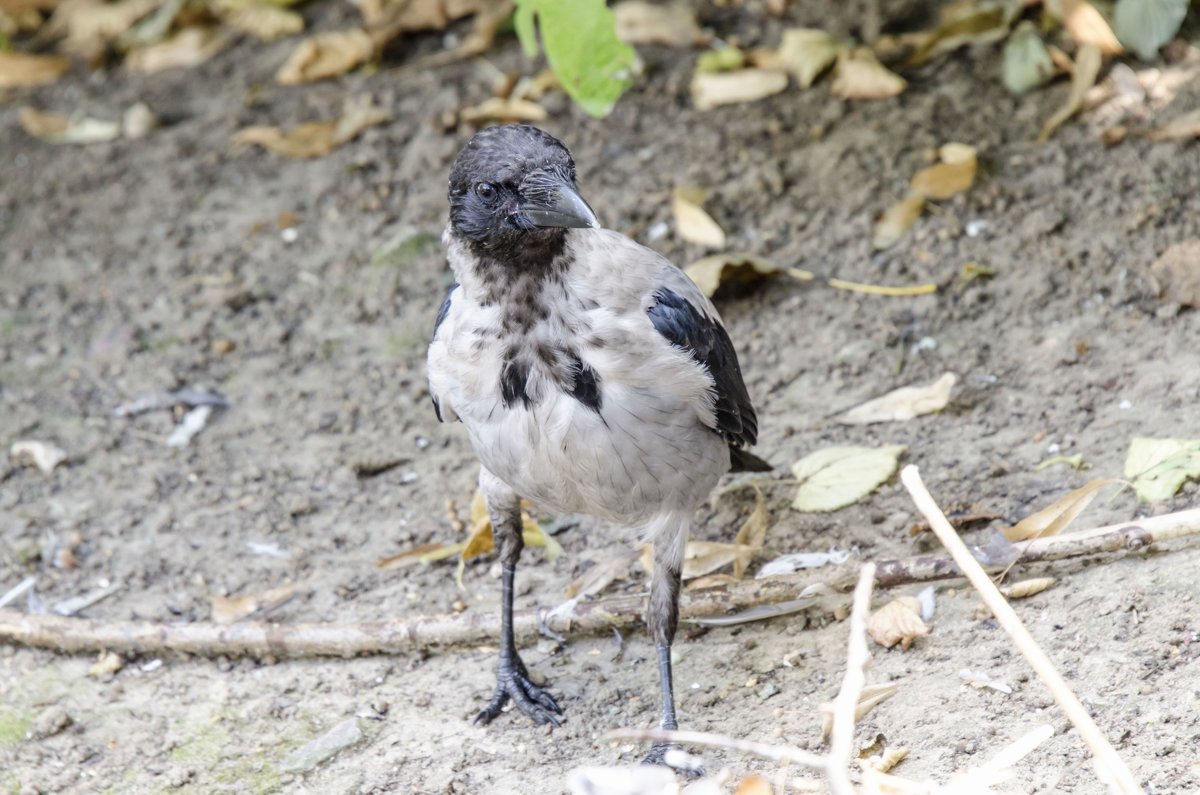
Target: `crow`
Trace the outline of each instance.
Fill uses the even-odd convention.
[[[479,485],[485,497],[502,566],[502,620],[496,689],[475,722],[489,724],[509,701],[536,723],[560,725],[561,707],[548,691],[532,682],[515,646],[512,625],[514,575],[523,544],[520,502],[524,498],[551,512],[590,515],[631,529],[652,544],[654,564],[646,619],[658,653],[662,728],[677,729],[670,650],[677,626],[682,561],[694,512],[728,470],[769,470],[770,465],[743,449],[756,443],[757,421],[732,342],[711,302],[683,271],[657,253],[602,225],[577,188],[575,163],[563,143],[531,125],[489,127],[475,134],[458,154],[449,176],[449,220],[443,238],[455,279],[438,313],[428,356],[429,387],[439,421],[460,420],[481,463]],[[661,764],[667,745],[657,745],[645,761]]]

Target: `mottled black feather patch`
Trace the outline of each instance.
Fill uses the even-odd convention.
[[[500,383],[501,396],[505,406],[511,408],[519,401],[527,408],[531,406],[532,401],[526,390],[529,373],[529,364],[519,360],[510,360],[505,362],[501,372]]]
[[[757,421],[755,412],[744,383],[733,345],[725,329],[675,292],[664,288],[654,293],[655,304],[646,311],[655,329],[674,345],[688,352],[695,361],[706,368],[712,380],[716,421],[715,430],[734,447],[753,445],[757,437]]]
[[[591,409],[599,414],[602,407],[602,397],[599,378],[593,369],[574,352],[568,352],[567,357],[574,380],[572,385],[564,390],[586,407]]]

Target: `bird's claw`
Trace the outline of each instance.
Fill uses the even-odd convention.
[[[505,704],[511,700],[518,709],[526,715],[537,725],[551,724],[557,727],[562,726],[559,718],[564,712],[550,693],[533,683],[518,656],[512,662],[502,663],[498,671],[496,688],[492,697],[486,706],[477,714],[474,720],[476,724],[487,725],[500,714]]]

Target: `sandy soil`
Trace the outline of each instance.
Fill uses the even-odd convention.
[[[423,354],[448,276],[439,244],[447,166],[469,131],[443,132],[442,114],[488,97],[499,69],[531,69],[509,38],[483,59],[416,76],[386,69],[297,90],[274,87],[270,77],[292,45],[240,45],[199,69],[141,78],[120,72],[76,76],[0,107],[0,442],[42,438],[64,447],[71,460],[48,477],[28,468],[0,469],[0,591],[33,573],[46,605],[111,582],[123,589],[84,614],[99,619],[207,620],[212,594],[236,596],[296,582],[301,594],[271,616],[274,621],[355,621],[497,608],[498,571],[490,559],[468,565],[463,593],[449,564],[378,572],[375,560],[421,544],[458,540],[445,517],[448,497],[465,509],[477,470],[462,428],[436,423],[425,387]],[[782,467],[830,443],[905,444],[937,498],[1018,518],[1094,477],[1118,476],[1132,436],[1196,436],[1200,420],[1200,314],[1159,300],[1147,268],[1169,244],[1200,236],[1200,163],[1195,146],[1134,140],[1105,149],[1097,132],[1124,117],[1143,125],[1200,104],[1194,61],[1141,74],[1152,93],[1111,99],[1039,146],[1031,139],[1067,91],[1062,84],[1018,101],[1002,89],[996,49],[962,52],[913,75],[909,90],[897,99],[847,105],[822,86],[708,114],[689,109],[690,52],[643,48],[646,76],[605,121],[592,120],[556,96],[546,127],[572,146],[585,193],[604,221],[684,263],[706,253],[669,236],[647,242],[647,229],[670,220],[668,190],[680,183],[710,187],[712,212],[731,234],[730,246],[861,282],[941,284],[937,296],[877,299],[778,280],[719,299],[760,413],[761,453]],[[0,646],[0,791],[23,792],[559,793],[571,767],[636,760],[642,749],[601,740],[607,730],[656,722],[656,675],[651,644],[634,632],[620,656],[612,636],[528,643],[525,660],[562,698],[568,722],[551,733],[508,714],[486,729],[468,721],[491,688],[494,650],[270,664],[251,660],[130,658],[114,676],[87,676],[94,659]],[[1055,566],[1058,584],[1016,607],[1141,779],[1158,794],[1200,791],[1200,550],[1193,546],[1092,565]],[[941,589],[933,633],[906,652],[876,650],[872,680],[902,682],[899,693],[864,719],[858,737],[911,748],[905,775],[946,777],[1045,720],[1059,731],[1020,768],[1013,791],[1101,793],[1079,739],[994,622],[976,617],[976,597],[953,582]],[[819,703],[832,698],[843,670],[845,624],[817,617],[682,634],[677,665],[681,716],[688,727],[820,749]],[[858,505],[826,516],[791,512],[789,486],[768,488],[772,522],[762,560],[797,550],[851,549],[857,559],[901,556],[932,547],[909,534],[915,511],[895,481]],[[977,187],[925,217],[894,250],[870,251],[872,219],[901,194],[931,148],[953,139],[980,147],[984,173]],[[322,159],[302,163],[228,148],[237,127],[332,116],[346,97],[369,91],[397,118]],[[57,149],[21,134],[15,119],[20,103],[111,118],[142,99],[169,123],[144,140]],[[555,606],[573,577],[621,547],[611,529],[586,522],[559,535],[567,553],[552,564],[531,550],[519,575],[518,607]],[[826,422],[831,412],[952,369],[963,380],[948,410],[906,423],[849,428]],[[137,394],[187,385],[215,387],[233,401],[186,449],[163,446],[175,419],[166,411],[115,419],[112,408]],[[798,9],[784,22],[709,9],[704,22],[749,44],[775,44],[783,25],[809,24],[852,34],[854,18]],[[287,753],[358,714],[364,740],[306,775],[280,771]],[[1192,506],[1198,491],[1189,484],[1172,503],[1140,507],[1130,492],[1090,508],[1080,522],[1095,525]],[[736,498],[702,517],[700,537],[729,540],[747,506]],[[978,669],[1013,686],[1012,695],[962,686],[959,669]],[[1088,471],[1032,468],[1055,451],[1083,455]],[[769,764],[717,752],[709,766],[774,773]],[[319,4],[307,11],[318,29],[337,27],[339,13]],[[993,267],[994,278],[959,283],[967,261]],[[291,243],[276,228],[284,212],[300,219]],[[369,478],[355,470],[381,460],[397,465]]]

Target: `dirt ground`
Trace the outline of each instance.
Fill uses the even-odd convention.
[[[440,247],[448,163],[470,131],[444,131],[443,114],[489,97],[500,70],[533,70],[510,37],[483,58],[417,75],[390,68],[299,89],[277,88],[270,79],[292,44],[240,44],[200,68],[153,75],[81,74],[0,104],[0,442],[42,438],[71,455],[55,473],[0,467],[0,593],[32,573],[46,606],[112,582],[121,590],[83,613],[101,620],[207,621],[213,595],[246,595],[293,582],[301,589],[271,620],[350,622],[498,608],[499,572],[491,559],[469,564],[461,592],[449,564],[378,571],[376,560],[419,545],[460,539],[447,520],[447,498],[466,510],[477,468],[462,428],[436,422],[425,386],[424,351],[449,276]],[[943,504],[972,504],[1015,520],[1094,477],[1118,477],[1133,436],[1196,437],[1200,428],[1200,314],[1160,300],[1148,267],[1168,245],[1200,236],[1200,159],[1196,145],[1131,140],[1107,149],[1097,134],[1114,123],[1155,124],[1200,105],[1200,55],[1135,71],[1145,92],[1120,90],[1041,146],[1032,139],[1066,95],[1064,84],[1015,100],[1000,85],[997,48],[963,51],[910,75],[910,89],[894,100],[846,104],[821,86],[701,114],[686,96],[695,53],[644,46],[645,74],[606,120],[595,120],[553,95],[546,127],[573,148],[584,193],[604,221],[684,264],[707,252],[649,230],[670,219],[670,188],[702,184],[733,248],[853,280],[888,284],[939,283],[937,296],[880,299],[780,280],[718,298],[760,413],[760,453],[782,468],[827,444],[901,444]],[[634,631],[620,656],[612,635],[526,642],[525,659],[567,708],[566,725],[550,732],[509,713],[485,729],[469,721],[492,688],[494,648],[426,655],[280,662],[172,657],[128,659],[115,675],[88,676],[95,659],[0,645],[0,791],[23,792],[560,793],[572,767],[635,761],[644,749],[601,739],[609,729],[656,724],[657,680],[651,644]],[[1200,548],[1181,546],[1092,565],[1055,565],[1056,585],[1016,607],[1141,780],[1155,793],[1200,792]],[[1045,721],[1058,732],[1019,767],[1012,792],[1102,793],[1079,738],[994,621],[979,619],[969,588],[942,585],[932,634],[906,652],[875,650],[871,680],[901,682],[899,693],[865,717],[858,734],[911,749],[897,773],[944,779]],[[834,696],[843,670],[846,624],[812,616],[683,634],[676,648],[680,715],[687,727],[820,750],[820,703]],[[772,522],[760,562],[791,551],[849,549],[857,559],[900,557],[934,547],[909,535],[916,511],[894,480],[861,504],[827,515],[792,512],[787,484],[767,486]],[[979,147],[984,174],[972,190],[925,216],[896,248],[874,254],[869,243],[873,218],[901,195],[931,148],[955,139]],[[234,129],[333,116],[346,97],[364,92],[394,111],[395,120],[312,162],[229,150]],[[22,134],[15,118],[20,104],[113,118],[141,99],[168,122],[147,139],[55,148]],[[530,549],[518,576],[518,609],[559,604],[572,578],[623,547],[617,531],[586,521],[558,535],[567,552],[552,564]],[[826,422],[832,412],[950,370],[962,378],[948,410],[905,423],[851,427]],[[143,393],[195,385],[218,389],[232,401],[187,448],[164,446],[175,419],[166,410],[117,419],[113,407]],[[775,45],[784,26],[809,25],[853,35],[855,11],[796,8],[784,20],[703,5],[703,22],[747,44]],[[363,741],[304,774],[279,767],[293,749],[358,715]],[[1194,505],[1193,483],[1168,504],[1139,506],[1130,491],[1086,511],[1080,525],[1102,525]],[[730,541],[748,504],[736,495],[702,516],[700,537]],[[716,751],[708,767],[775,774],[769,763]],[[304,11],[317,30],[339,27],[348,11],[320,2]],[[963,686],[964,667],[1009,683],[1012,694]],[[1032,468],[1055,453],[1081,454],[1089,469]],[[993,278],[960,283],[967,261],[994,268]],[[409,40],[421,52],[441,46],[434,34]],[[644,587],[638,568],[613,589]],[[356,472],[379,462],[396,464],[373,477]],[[276,228],[286,213],[299,220],[293,234]]]

